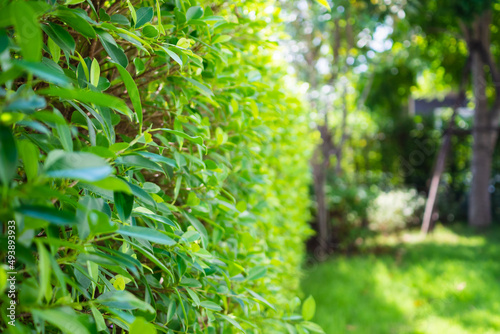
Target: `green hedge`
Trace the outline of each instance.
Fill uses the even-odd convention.
[[[286,70],[279,63],[277,48],[270,40],[280,9],[262,1],[216,2],[174,1],[0,1],[0,109],[0,168],[2,229],[0,283],[2,289],[0,330],[21,333],[120,333],[124,331],[132,333],[297,333],[322,332],[311,320],[315,302],[310,299],[299,310],[298,287],[304,240],[312,233],[308,227],[308,163],[310,150],[307,111],[286,84]],[[15,328],[7,310],[11,299],[17,301]],[[15,271],[16,293],[12,294],[7,279]]]

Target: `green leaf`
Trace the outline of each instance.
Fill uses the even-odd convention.
[[[185,49],[189,48],[191,44],[189,40],[183,37],[181,38],[180,38],[176,44],[176,46],[180,48]]]
[[[213,302],[209,301],[202,301],[200,304],[200,306],[210,310],[216,311],[220,311],[223,309],[219,305]]]
[[[38,301],[41,302],[44,297],[47,302],[51,300],[52,296],[52,287],[50,283],[51,269],[50,256],[47,250],[43,244],[37,239],[37,246],[39,257],[38,265],[39,281],[40,281],[39,286],[40,288],[38,292]]]
[[[127,0],[127,5],[131,14],[132,18],[135,24],[137,21],[137,15],[135,9],[131,3],[130,0]]]
[[[139,73],[144,71],[145,69],[145,65],[143,61],[140,58],[136,57],[138,58],[134,58],[133,62],[136,69],[136,73]]]
[[[196,206],[200,204],[200,199],[196,196],[195,192],[190,192],[188,196],[188,198],[186,202],[186,205],[191,206]]]
[[[10,8],[15,29],[16,43],[20,46],[22,54],[25,60],[36,62],[41,61],[43,43],[42,38],[42,34],[36,13],[28,2],[20,1],[11,3]]]
[[[18,162],[18,152],[17,152],[15,140],[10,128],[2,125],[0,125],[0,180],[5,186],[9,183],[16,173],[17,166]]]
[[[47,45],[52,56],[53,61],[56,63],[58,63],[60,59],[60,55],[61,51],[60,47],[49,37],[47,39]]]
[[[129,117],[131,117],[131,112],[130,110],[124,101],[114,96],[102,93],[87,90],[72,88],[74,89],[70,89],[55,87],[51,87],[49,88],[41,89],[37,91],[38,94],[43,95],[54,96],[59,97],[63,99],[70,100],[76,100],[85,103],[92,103],[98,106],[107,107],[116,110]]]
[[[31,73],[40,78],[54,84],[63,86],[67,86],[70,84],[70,80],[65,76],[64,72],[55,70],[55,69],[43,63],[39,62],[30,62],[21,60],[15,63],[17,67],[19,67],[27,72]]]
[[[76,45],[75,40],[67,30],[60,26],[54,23],[50,22],[49,21],[48,25],[42,24],[42,30],[64,51],[71,54],[75,51]]]
[[[115,64],[121,76],[133,106],[138,120],[140,129],[142,129],[143,115],[142,105],[141,103],[139,91],[135,82],[129,72],[119,64]]]
[[[88,23],[89,22],[77,14],[77,12],[74,9],[62,8],[53,13],[54,15],[61,19],[64,22],[70,26],[75,30],[80,33],[84,36],[93,39],[97,36],[92,26]]]
[[[153,38],[157,37],[159,33],[157,29],[154,26],[150,25],[146,25],[142,30],[142,35],[147,38]]]
[[[130,26],[130,22],[129,22],[128,18],[120,14],[112,14],[110,18],[110,22],[116,24],[124,25],[126,26]]]
[[[172,59],[179,64],[182,69],[183,63],[181,59],[178,54],[168,48],[164,47],[166,48],[163,48]]]
[[[104,319],[102,315],[98,309],[94,306],[92,304],[91,309],[96,325],[97,329],[98,332],[103,331],[107,331],[107,327]]]
[[[245,331],[237,321],[233,318],[232,317],[221,314],[217,314],[218,316],[227,321],[237,328],[238,329],[244,333],[246,333]]]
[[[205,245],[208,239],[208,235],[205,226],[195,217],[188,213],[184,212],[184,215],[189,222],[198,232],[202,237],[202,241],[204,245]]]
[[[163,171],[160,166],[156,163],[148,159],[143,157],[144,156],[133,154],[135,155],[129,155],[120,157],[115,160],[116,164],[122,164],[126,166],[129,166],[140,169],[147,169],[156,171],[160,172],[164,172]]]
[[[154,14],[154,11],[152,7],[142,7],[137,10],[137,21],[135,25],[136,29],[139,28],[145,24],[150,22],[153,18]]]
[[[77,55],[80,61],[80,64],[82,68],[85,75],[85,78],[87,82],[90,82],[90,73],[86,62],[80,54],[81,53],[76,52]]]
[[[157,17],[158,24],[159,30],[162,35],[165,35],[165,30],[162,23],[161,11],[160,4],[160,0],[155,0],[156,5]]]
[[[227,35],[220,35],[216,37],[212,42],[214,44],[220,43],[224,43],[230,40],[231,40],[231,36]]]
[[[147,311],[152,313],[156,311],[147,303],[139,299],[135,296],[129,292],[124,290],[110,291],[106,292],[101,295],[95,300],[96,302],[109,307],[114,308],[126,310],[131,310],[138,309]]]
[[[131,214],[133,206],[134,201],[134,197],[135,196],[121,192],[114,191],[114,198],[115,206],[117,210],[117,212],[122,222],[123,221],[124,222],[128,220]]]
[[[166,128],[162,128],[161,130],[178,136],[186,139],[194,143],[199,145],[203,145],[203,140],[200,136],[192,137],[183,132],[175,130],[168,129]]]
[[[45,162],[44,171],[47,176],[54,178],[62,178],[73,179],[92,182],[101,180],[111,175],[112,169],[104,159],[93,154],[84,152],[66,152],[59,150],[54,150],[49,153]]]
[[[202,7],[198,6],[194,6],[189,8],[186,13],[186,20],[188,21],[198,19],[202,17],[204,12]]]
[[[71,308],[67,307],[59,307],[61,308],[47,309],[42,310],[36,309],[31,310],[34,315],[55,326],[63,333],[68,334],[90,334],[89,330],[87,329],[85,325],[80,322],[80,319]]]
[[[119,275],[116,277],[113,283],[113,287],[114,286],[116,290],[125,290],[125,285],[126,287],[125,281],[123,276]]]
[[[123,192],[123,193],[131,195],[132,191],[128,183],[123,180],[116,177],[111,176],[102,180],[94,182],[92,182],[92,185],[94,185],[104,189],[119,192]]]
[[[248,280],[255,280],[264,277],[267,272],[267,268],[264,266],[258,266],[251,268],[248,272],[248,276],[245,278]]]
[[[100,74],[100,69],[98,61],[94,58],[92,61],[90,73],[90,83],[96,87],[98,86]]]
[[[38,174],[39,163],[38,161],[39,155],[39,151],[38,147],[28,140],[21,140],[18,145],[20,158],[22,159],[24,167],[25,172],[28,180],[31,182],[37,178]]]
[[[193,87],[195,87],[199,92],[208,97],[212,97],[214,95],[210,88],[193,79],[186,77],[183,78],[195,86]]]
[[[95,210],[91,210],[87,215],[87,220],[89,224],[90,231],[92,235],[97,235],[114,232],[118,230],[118,226],[115,222],[111,221],[107,215],[103,212]]]
[[[23,205],[15,210],[28,217],[44,220],[50,223],[61,226],[70,225],[76,224],[76,218],[74,213],[59,210],[52,207],[41,206],[37,205]]]
[[[129,334],[155,334],[158,332],[157,331],[154,325],[148,322],[142,317],[137,317],[134,322],[130,325],[130,329]]]
[[[71,132],[70,128],[66,122],[61,122],[63,123],[56,123],[56,126],[58,137],[65,151],[72,152],[73,150],[73,144]],[[56,109],[55,114],[60,113]],[[59,116],[64,119],[62,115]]]
[[[128,64],[128,60],[127,57],[121,48],[111,43],[104,38],[102,33],[99,33],[99,39],[104,49],[114,62],[119,64],[123,67],[126,68]]]
[[[314,299],[311,295],[303,302],[302,309],[302,316],[305,321],[307,321],[311,320],[314,316],[316,309],[316,304]]]
[[[300,323],[301,326],[314,333],[325,334],[324,330],[318,324],[306,321]]]
[[[274,310],[277,311],[275,307],[265,299],[261,296],[253,291],[249,289],[246,289],[255,299],[261,302],[269,307]]]
[[[165,234],[157,230],[151,228],[136,226],[128,226],[124,225],[119,229],[118,233],[131,237],[143,239],[150,241],[150,242],[170,246],[177,244],[174,240]]]

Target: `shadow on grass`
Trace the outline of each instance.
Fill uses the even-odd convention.
[[[306,295],[313,295],[317,304],[317,312],[314,320],[324,327],[327,334],[347,333],[500,333],[500,233],[498,229],[475,235],[469,230],[459,227],[448,229],[438,227],[431,237],[424,240],[419,239],[417,234],[406,235],[404,243],[394,243],[389,246],[390,252],[380,255],[367,254],[349,257],[341,256],[306,268],[306,276],[303,280],[302,287]]]

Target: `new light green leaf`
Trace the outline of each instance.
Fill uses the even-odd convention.
[[[98,62],[97,59],[94,58],[92,61],[90,73],[90,83],[96,87],[98,86],[100,74],[100,67]]]
[[[303,302],[302,309],[302,316],[305,321],[307,321],[311,320],[314,316],[316,309],[316,304],[314,299],[311,295]]]
[[[51,300],[52,294],[52,288],[50,283],[51,269],[50,259],[50,255],[44,245],[39,241],[37,241],[37,246],[39,257],[38,264],[39,282],[38,301],[41,302],[44,297],[47,302]]]
[[[38,161],[39,155],[39,151],[38,147],[28,140],[23,140],[18,143],[19,151],[19,155],[23,162],[24,168],[27,178],[30,182],[34,181],[38,175],[39,164]]]
[[[154,325],[148,322],[142,317],[137,317],[134,322],[130,325],[130,329],[129,334],[155,334],[158,332],[157,331]]]
[[[133,6],[130,1],[131,0],[127,0],[127,5],[131,14],[132,18],[134,22],[135,25],[137,21],[137,14],[134,7]]]

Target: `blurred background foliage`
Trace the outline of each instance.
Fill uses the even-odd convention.
[[[452,106],[458,94],[463,70],[470,50],[462,34],[461,25],[467,25],[486,9],[492,9],[491,48],[496,60],[498,56],[496,40],[499,4],[489,1],[372,1],[329,1],[330,10],[311,1],[300,1],[284,4],[284,14],[290,38],[284,42],[288,49],[289,71],[308,84],[308,98],[314,126],[327,128],[328,136],[323,136],[321,140],[331,146],[321,152],[322,159],[327,161],[324,183],[329,225],[328,240],[331,249],[347,251],[356,249],[365,237],[374,233],[393,231],[396,224],[400,231],[407,226],[403,221],[410,221],[417,227],[423,212],[422,199],[417,201],[411,196],[399,206],[415,207],[411,220],[393,211],[395,224],[381,224],[370,221],[368,211],[377,222],[376,213],[385,211],[377,199],[392,194],[419,193],[419,199],[426,196],[436,157],[452,114]],[[474,107],[473,87],[466,85],[467,100],[455,121],[455,129],[445,171],[441,179],[436,210],[438,220],[445,223],[467,220],[468,197],[472,179],[471,168],[473,119],[470,112]],[[313,225],[319,234],[308,245],[313,252],[321,245],[321,207],[318,200],[318,185],[310,189],[315,200]],[[495,220],[499,217],[497,195],[494,191],[498,172],[498,154],[493,154],[493,167],[490,192],[493,201],[492,213]],[[495,94],[491,86],[487,91],[492,101]]]

